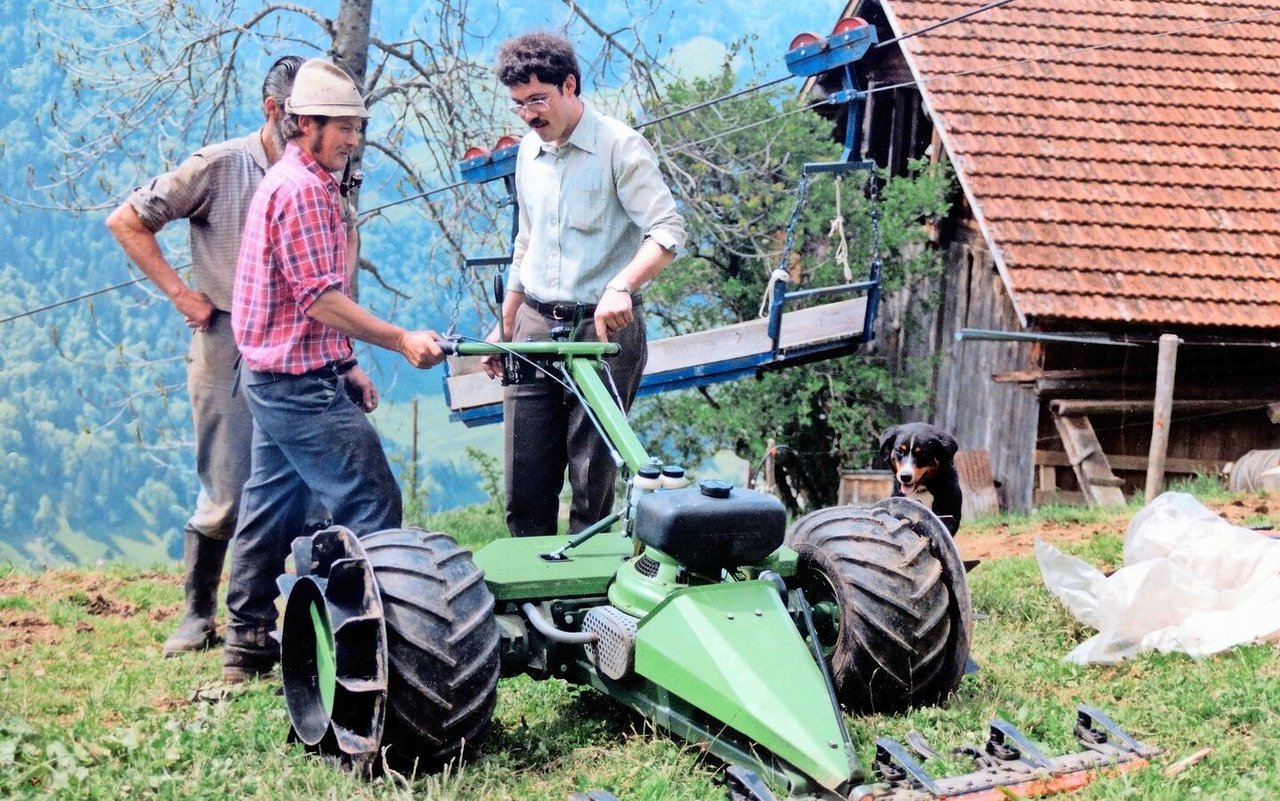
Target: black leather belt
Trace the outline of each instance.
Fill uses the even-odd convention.
[[[526,294],[524,298],[524,303],[542,315],[557,321],[572,321],[580,311],[582,320],[588,320],[593,317],[596,308],[595,304],[555,303],[547,303],[537,300]]]
[[[275,381],[289,379],[312,378],[344,375],[358,364],[355,358],[331,361],[319,367],[297,374],[268,371],[250,370],[260,376],[269,376]]]
[[[524,303],[542,315],[559,322],[572,321],[577,313],[581,310],[581,319],[585,321],[592,318],[596,309],[596,304],[554,303],[548,303],[540,301],[526,294],[524,298]],[[633,307],[638,307],[643,303],[640,295],[632,295],[632,301]]]

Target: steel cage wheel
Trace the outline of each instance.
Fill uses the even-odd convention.
[[[282,575],[277,582],[286,600],[281,633],[281,669],[283,690],[291,724],[290,737],[303,743],[307,750],[363,774],[375,771],[384,724],[388,681],[385,629],[376,578],[358,539],[348,529],[336,526],[296,540],[291,544],[296,575]]]
[[[336,687],[336,665],[332,629],[321,588],[311,578],[304,578],[293,585],[284,613],[282,631],[282,681],[286,705],[295,734],[306,746],[318,746],[326,732],[331,718]]]
[[[338,526],[295,540],[292,547],[296,575],[282,575],[278,582],[286,599],[281,638],[284,694],[291,722],[290,738],[302,742],[308,751],[367,775],[381,769],[383,759],[399,771],[435,770],[484,737],[495,705],[498,673],[498,636],[493,614],[494,602],[470,553],[445,535],[413,529],[385,530],[357,539],[348,529]]]

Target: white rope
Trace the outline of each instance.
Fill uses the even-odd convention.
[[[775,285],[778,281],[788,282],[790,277],[787,271],[782,269],[775,269],[771,274],[768,282],[765,288],[757,316],[763,318],[768,316]]]
[[[842,269],[845,283],[852,283],[853,277],[849,264],[848,241],[845,232],[842,208],[841,191],[844,176],[837,176],[835,180],[836,200],[835,212],[828,235],[829,239],[836,239],[835,256],[835,261]]]

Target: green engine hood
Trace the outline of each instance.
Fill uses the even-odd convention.
[[[775,587],[764,581],[741,581],[691,587],[674,592],[638,624],[635,655],[636,672],[758,744],[826,788],[834,790],[859,772],[857,760],[845,738],[843,727],[820,670],[787,611]]]

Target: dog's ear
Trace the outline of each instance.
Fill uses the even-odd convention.
[[[944,431],[940,431],[938,437],[938,441],[942,448],[945,450],[949,457],[954,457],[958,450],[958,443],[951,434]]]
[[[877,469],[890,469],[890,464],[889,460],[893,450],[895,441],[902,426],[895,426],[890,428],[881,434],[879,444],[879,451],[873,463],[873,467]]]

